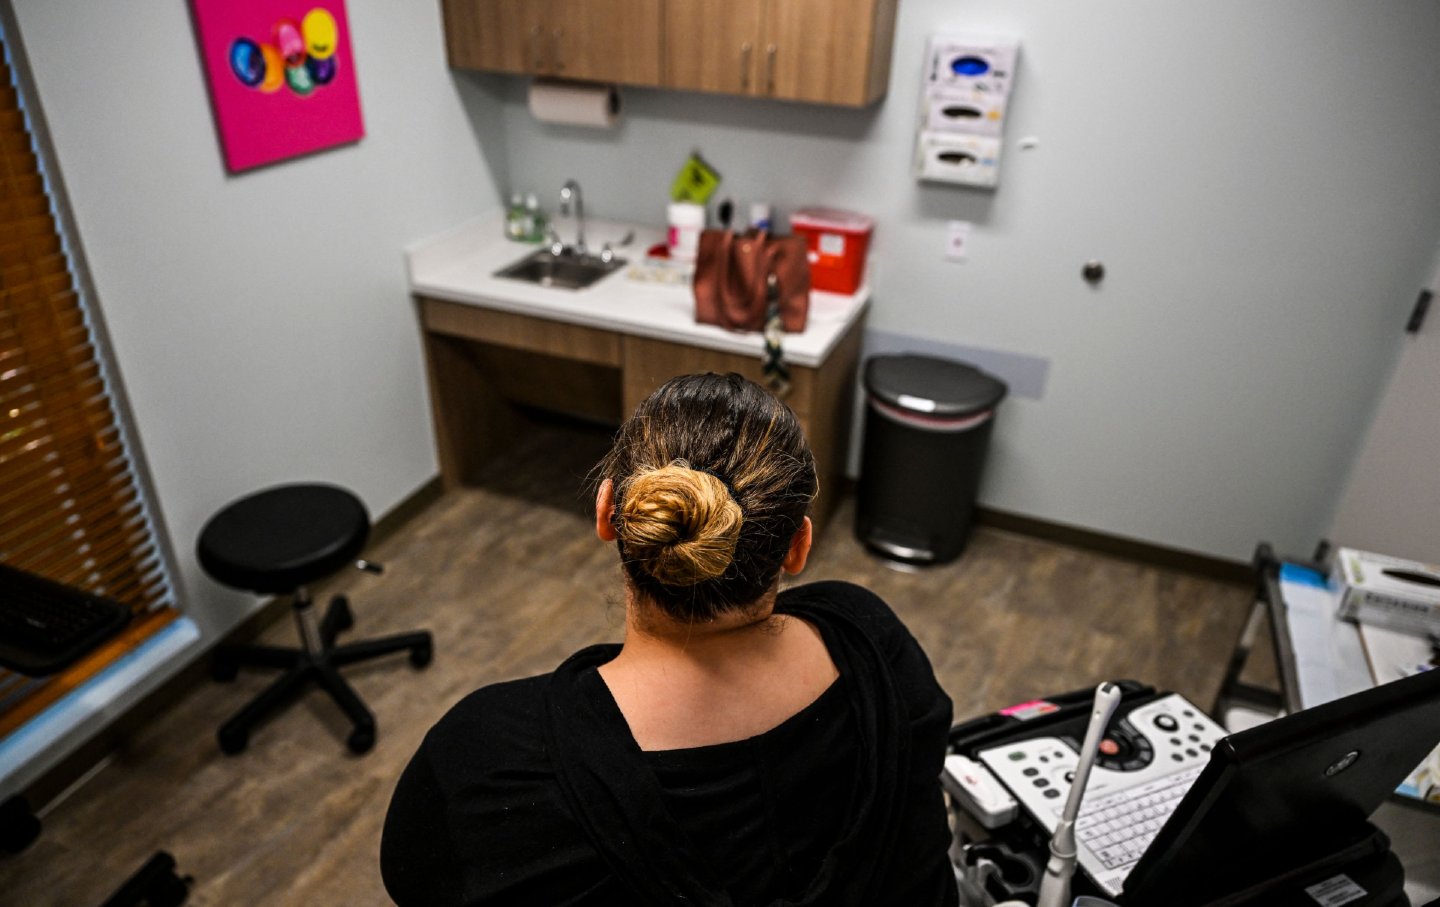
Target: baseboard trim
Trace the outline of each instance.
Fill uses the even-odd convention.
[[[150,719],[174,705],[193,689],[210,683],[208,657],[202,655],[129,709],[107,729],[66,757],[25,789],[25,796],[34,811],[41,816],[85,781],[91,772],[121,746],[125,738]],[[374,521],[367,548],[383,543],[443,495],[444,487],[441,476],[435,475]],[[222,642],[240,642],[252,640],[275,621],[284,619],[290,610],[288,597],[266,600],[257,611],[231,631]]]
[[[1151,565],[1190,573],[1240,586],[1252,586],[1255,580],[1254,568],[1247,562],[1233,561],[1070,525],[980,506],[976,511],[977,524],[1069,545],[1079,548]]]

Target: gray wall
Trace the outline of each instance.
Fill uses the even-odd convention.
[[[1394,365],[1402,325],[1440,232],[1440,54],[1440,4],[1411,2],[1107,0],[1103,2],[903,0],[888,99],[872,109],[854,111],[694,94],[629,89],[622,128],[608,133],[538,124],[525,111],[523,81],[460,75],[483,91],[469,113],[478,130],[504,134],[503,188],[537,189],[549,202],[565,177],[579,177],[595,215],[659,223],[671,175],[694,147],[724,174],[722,192],[792,208],[816,202],[855,208],[876,215],[878,272],[870,326],[880,331],[1037,357],[1051,362],[1044,396],[1005,404],[982,500],[993,507],[1227,557],[1244,558],[1262,537],[1287,551],[1307,552],[1327,526],[1374,402]],[[921,63],[927,36],[942,30],[1011,35],[1022,40],[1000,188],[995,193],[916,183],[909,174]],[[969,264],[942,260],[946,220],[975,222]],[[1079,280],[1080,266],[1089,257],[1104,260],[1110,274],[1098,290]],[[1033,151],[1016,148],[1027,135],[1039,139]]]
[[[366,137],[356,144],[233,177],[225,173],[187,4],[173,0],[97,3],[80,0],[17,0],[14,5],[108,329],[181,570],[189,610],[211,639],[243,617],[254,600],[225,592],[203,577],[193,559],[194,541],[204,521],[226,501],[270,483],[309,479],[339,482],[358,491],[374,514],[386,511],[436,473],[417,328],[405,285],[402,245],[449,227],[497,201],[489,165],[463,110],[458,87],[444,63],[438,4],[349,0]],[[481,96],[468,106],[484,115],[487,101]]]

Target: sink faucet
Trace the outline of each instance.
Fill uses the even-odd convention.
[[[578,182],[573,178],[566,181],[560,192],[560,204],[559,213],[563,216],[569,216],[572,198],[574,203],[576,226],[576,240],[572,247],[575,253],[582,256],[587,253],[584,234],[585,223],[581,188]]]

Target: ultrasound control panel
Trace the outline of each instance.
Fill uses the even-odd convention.
[[[1227,732],[1186,699],[1175,693],[1137,707],[1113,721],[1102,738],[1083,804],[1115,792],[1162,778],[1182,770],[1204,766],[1212,749]],[[1053,829],[1069,791],[1078,759],[1079,738],[1062,733],[1051,737],[1037,737],[980,751],[978,757],[1046,829]]]
[[[1080,867],[1108,896],[1120,893],[1127,875],[1188,791],[1227,731],[1178,694],[1170,694],[1139,706],[1112,721],[1098,745],[1097,759],[1076,819],[1077,853]],[[1079,741],[1062,730],[1054,736],[1039,736],[982,750],[977,756],[1047,832],[1054,832],[1064,811],[1079,759]]]

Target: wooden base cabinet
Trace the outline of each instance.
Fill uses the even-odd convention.
[[[759,358],[575,325],[454,302],[418,297],[441,475],[447,487],[463,485],[501,445],[509,441],[518,422],[512,404],[536,406],[618,425],[643,399],[671,377],[698,372],[736,372],[763,384]],[[816,458],[820,490],[811,515],[819,529],[826,524],[836,505],[846,466],[863,320],[861,316],[852,324],[823,363],[815,367],[791,366],[792,386],[785,400],[800,420]]]

